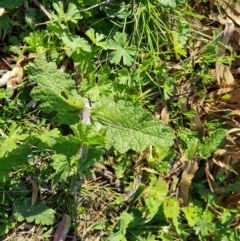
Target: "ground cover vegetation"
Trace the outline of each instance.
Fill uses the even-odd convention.
[[[240,30],[240,5],[239,1],[217,0],[188,1],[184,0],[65,0],[61,1],[47,0],[0,0],[0,74],[0,234],[1,240],[64,240],[155,241],[190,241],[194,240],[235,241],[240,239],[240,177],[239,127],[240,105],[239,70]]]

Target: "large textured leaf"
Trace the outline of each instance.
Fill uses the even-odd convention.
[[[54,214],[54,210],[49,208],[42,202],[39,204],[35,205],[31,208],[31,198],[27,198],[23,200],[17,198],[14,204],[14,216],[20,223],[24,220],[31,223],[32,222],[43,225],[51,225],[54,223],[55,219]]]
[[[201,146],[199,153],[201,157],[205,159],[209,158],[214,151],[219,147],[220,147],[223,142],[225,139],[227,131],[226,129],[221,129],[221,128],[217,130],[208,137],[207,137],[205,141]]]
[[[34,64],[29,65],[29,80],[38,84],[31,92],[31,96],[37,101],[40,101],[40,108],[46,113],[50,113],[54,111],[58,112],[59,123],[73,124],[79,121],[79,116],[80,110],[82,110],[84,106],[82,99],[77,93],[75,89],[75,82],[65,74],[58,70],[56,64],[53,62],[47,62],[45,55],[40,55],[35,59]]]
[[[161,121],[154,119],[150,113],[139,106],[135,106],[130,102],[121,101],[115,102],[110,98],[104,98],[94,105],[92,109],[92,116],[96,117],[97,121],[106,126],[107,130],[106,135],[110,142],[119,152],[124,153],[130,149],[140,152],[146,148],[151,145],[157,145],[166,146],[167,149],[173,144],[173,140],[174,136],[169,128],[164,125]]]

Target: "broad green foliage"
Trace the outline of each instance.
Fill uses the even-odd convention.
[[[47,43],[46,44],[47,35],[46,31],[33,31],[35,32],[31,32],[29,36],[25,37],[24,40],[27,44],[28,46],[28,50],[36,53],[41,53],[43,52],[49,47]]]
[[[41,140],[41,142],[45,144],[49,147],[53,146],[56,142],[56,137],[57,139],[60,135],[60,134],[59,130],[55,128],[55,129],[50,130],[47,128],[43,128],[38,131],[35,132],[31,135]]]
[[[36,20],[36,16],[37,12],[36,9],[32,8],[30,8],[26,11],[25,12],[25,19],[26,23],[31,27],[29,28],[35,29]]]
[[[9,131],[9,133],[7,137],[0,137],[0,158],[9,153],[13,150],[17,148],[17,142],[20,141],[24,141],[28,136],[28,134],[23,134],[23,130],[21,127],[17,127],[17,125],[18,124],[14,123],[10,126]]]
[[[227,131],[226,129],[219,128],[208,137],[206,139],[202,145],[199,151],[200,156],[205,159],[206,159],[219,147],[220,147],[224,140],[225,140]]]
[[[178,234],[180,235],[182,231],[182,229],[180,219],[180,211],[179,202],[176,200],[172,198],[168,197],[166,197],[163,202],[163,208],[164,214],[167,220],[171,222],[175,227]]]
[[[54,62],[47,62],[46,57],[41,55],[35,59],[34,64],[29,65],[29,75],[28,77],[31,82],[36,82],[38,85],[32,90],[31,95],[36,101],[40,101],[40,108],[46,113],[57,112],[58,121],[61,123],[73,124],[79,121],[79,115],[84,106],[82,98],[78,95],[75,86],[75,82],[69,77],[64,73],[59,70]]]
[[[24,0],[11,0],[7,1],[3,0],[0,0],[0,5],[1,7],[10,9],[17,8],[21,6],[22,6],[22,4],[26,1]]]
[[[93,44],[100,47],[104,49],[108,49],[107,48],[108,43],[104,41],[101,40],[103,40],[107,37],[103,34],[100,34],[96,32],[95,31],[93,28],[90,28],[85,34],[89,37]]]
[[[84,91],[85,95],[89,97],[92,101],[96,101],[100,100],[101,96],[110,96],[114,94],[113,91],[113,82],[111,81],[107,81],[106,79],[102,78],[98,80],[95,79],[97,78],[94,78],[90,81],[92,82],[84,81],[83,81],[81,86],[82,88],[83,89],[80,91]]]
[[[214,233],[215,229],[215,225],[213,222],[213,214],[208,210],[204,210],[204,211],[200,208],[196,206],[191,207],[191,206],[183,209],[183,213],[184,212],[187,219],[189,225],[194,228],[195,232],[195,234],[199,236],[200,240],[205,240],[204,236],[205,237],[210,233]]]
[[[36,143],[31,140],[32,139],[28,139],[25,141],[17,148],[13,150],[9,153],[0,159],[0,170],[6,171],[9,172],[13,167],[16,168],[20,167],[22,165],[27,162],[26,158],[30,153],[31,155],[31,145]]]
[[[159,3],[164,6],[167,7],[175,8],[177,5],[185,3],[185,0],[158,0]]]
[[[56,11],[58,15],[52,14],[52,17],[55,19],[59,19],[61,21],[66,22],[64,23],[70,22],[74,24],[77,24],[79,19],[81,19],[82,18],[80,14],[76,12],[78,11],[76,4],[70,3],[69,2],[67,10],[65,13],[63,3],[60,1],[59,0],[56,4],[54,1],[53,6],[53,7]]]
[[[209,158],[214,151],[222,145],[226,137],[227,131],[226,129],[220,128],[219,128],[208,136],[203,143],[201,143],[199,134],[195,133],[192,133],[191,131],[184,129],[179,131],[179,136],[186,145],[187,147],[184,151],[184,155],[187,160],[191,160],[199,155],[201,159],[202,158],[205,159]]]
[[[113,37],[114,40],[110,39],[108,42],[108,49],[115,50],[109,55],[110,59],[110,62],[116,64],[120,64],[121,60],[122,60],[124,65],[130,66],[133,62],[134,59],[133,58],[136,54],[136,46],[130,45],[132,46],[127,46],[127,35],[124,33],[117,32]]]
[[[34,223],[38,224],[47,225],[52,225],[55,221],[54,210],[49,208],[42,202],[38,204],[36,204],[31,207],[31,199],[29,198],[25,198],[24,200],[18,199],[15,200],[14,205],[14,216],[17,220],[17,221],[21,222],[25,220],[30,223],[34,222]]]
[[[198,138],[194,137],[192,137],[187,143],[187,148],[184,153],[186,159],[189,160],[193,160],[193,159],[195,156],[198,150],[200,142]]]
[[[165,126],[161,121],[156,120],[145,110],[139,106],[134,106],[131,102],[119,101],[115,102],[112,98],[103,98],[98,102],[94,105],[92,111],[95,119],[103,125],[107,127],[106,136],[117,151],[118,150],[121,154],[131,149],[140,152],[146,148],[151,145],[159,145],[164,146],[167,148],[172,146],[174,136],[169,128]]]
[[[176,80],[174,78],[170,77],[166,79],[163,85],[164,99],[167,100],[171,97],[174,92],[176,92],[177,88]]]
[[[60,182],[66,181],[71,170],[71,165],[69,159],[63,154],[55,154],[51,156],[52,161],[51,166],[54,168],[55,172],[51,176],[54,185]]]
[[[0,8],[5,8],[0,18],[0,35],[2,42],[0,65],[2,73],[20,62],[25,71],[23,80],[14,90],[1,87],[0,92],[0,236],[16,231],[17,224],[24,222],[42,226],[47,233],[36,233],[36,239],[51,239],[62,213],[66,212],[72,219],[70,234],[76,232],[82,234],[81,230],[74,230],[78,227],[79,215],[89,214],[85,236],[92,240],[127,241],[181,241],[188,240],[237,241],[240,236],[240,230],[234,228],[239,220],[239,211],[235,202],[240,183],[238,177],[225,169],[236,170],[236,162],[230,162],[222,172],[219,158],[219,168],[212,168],[211,155],[224,144],[227,133],[227,124],[223,125],[218,111],[205,112],[204,118],[200,116],[205,131],[192,131],[192,119],[197,113],[191,109],[198,97],[205,96],[206,92],[219,89],[209,72],[209,66],[216,62],[216,54],[221,28],[207,34],[198,28],[198,21],[206,17],[197,14],[191,8],[194,1],[176,0],[111,1],[99,0],[36,1],[28,0],[0,0]],[[184,179],[182,173],[183,167],[182,161],[198,161],[199,169],[191,181],[188,197],[190,203],[184,206],[178,199],[178,189]],[[234,58],[230,52],[222,60],[230,66]],[[88,112],[90,122],[84,123],[83,110]],[[228,95],[218,97],[217,102],[232,96]],[[204,110],[208,100],[200,103]],[[89,107],[85,106],[86,98],[91,103]],[[199,10],[202,3],[207,1],[199,1]],[[216,100],[212,96],[211,103]],[[42,6],[37,6],[38,1]]]
[[[145,190],[144,201],[148,210],[148,217],[150,218],[154,216],[158,211],[168,192],[168,189],[166,183],[162,180],[153,180],[151,184]]]
[[[3,30],[7,30],[10,26],[10,19],[9,15],[5,14],[1,16],[0,17],[0,36],[2,36],[2,32]]]
[[[63,48],[65,49],[66,53],[69,57],[73,55],[75,53],[81,53],[81,51],[87,52],[91,52],[91,48],[87,41],[85,39],[71,33],[71,31],[63,24],[59,22],[53,22],[48,24],[48,28],[49,34],[57,36],[59,40],[61,40],[63,44]]]

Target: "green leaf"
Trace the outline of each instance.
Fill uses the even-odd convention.
[[[53,8],[55,9],[58,14],[58,16],[57,16],[54,14],[52,14],[52,16],[54,19],[58,19],[59,17],[59,21],[70,22],[77,24],[78,20],[82,18],[82,17],[79,12],[78,14],[78,9],[76,5],[72,3],[69,3],[68,6],[66,14],[64,11],[64,7],[62,2],[60,1],[57,2],[59,3],[53,3]]]
[[[219,203],[219,201],[217,197],[216,193],[214,193],[202,183],[195,183],[191,185],[194,187],[192,188],[196,188],[198,189],[198,193],[203,200],[210,205],[215,205]]]
[[[52,182],[53,180],[53,185],[59,183],[57,182],[61,182],[66,181],[67,177],[68,172],[69,174],[70,168],[70,162],[66,156],[62,154],[55,154],[51,156],[51,158],[53,161],[51,164],[55,171],[51,176]]]
[[[1,220],[0,218],[0,236],[2,237],[10,231],[10,229],[13,229],[15,227],[16,223],[12,218],[8,218],[6,219]],[[5,215],[1,213],[0,212],[0,216],[2,217]]]
[[[95,30],[92,28],[90,28],[85,34],[87,35],[94,45],[95,44],[97,46],[98,46],[104,49],[108,49],[107,48],[108,43],[104,41],[101,41],[106,38],[106,36],[102,34],[96,33],[95,34]]]
[[[226,137],[227,130],[225,129],[219,128],[221,129],[218,129],[208,137],[206,138],[205,142],[201,145],[199,153],[201,158],[206,159],[210,157],[213,152],[217,150],[223,143]]]
[[[78,124],[70,126],[73,131],[74,135],[80,143],[90,145],[101,145],[105,143],[106,143],[106,141],[104,137],[104,133],[100,130],[100,132],[96,127],[96,126],[85,124],[83,122],[79,122]]]
[[[78,139],[71,135],[67,135],[69,136],[62,136],[58,138],[56,143],[53,147],[54,153],[57,154],[62,154],[66,156],[69,159],[77,154],[77,153],[79,149],[81,144],[78,140]]]
[[[180,235],[181,233],[180,225],[181,221],[179,217],[180,217],[180,211],[179,202],[172,198],[168,197],[166,197],[163,202],[163,209],[165,216],[168,220],[172,221],[173,225],[174,225],[178,234]]]
[[[128,8],[126,3],[122,1],[122,2],[113,2],[104,5],[100,8],[106,13],[107,17],[112,18],[116,18],[125,19],[129,14]]]
[[[55,128],[51,130],[48,129],[48,128],[44,128],[42,129],[38,132],[33,132],[33,136],[35,136],[41,140],[42,142],[48,144],[46,145],[50,147],[53,146],[56,142],[56,137],[57,139],[60,135],[60,131],[56,128]]]
[[[166,182],[160,179],[152,182],[145,190],[145,196],[144,200],[148,209],[149,209],[150,215],[150,216],[154,216],[158,211],[159,208],[166,196],[168,192],[168,188]]]
[[[88,42],[88,41],[83,38],[76,35],[72,34],[66,26],[65,24],[61,24],[60,22],[53,22],[49,24],[48,24],[47,28],[49,32],[53,33],[56,36],[63,42],[65,51],[66,51],[66,54],[70,57],[73,53],[90,52],[93,50]]]
[[[108,241],[127,241],[127,239],[126,239],[124,234],[120,231],[117,232],[111,235],[110,236],[107,240]]]
[[[209,210],[205,210],[202,215],[201,218],[197,219],[197,222],[195,227],[194,228],[195,232],[197,235],[200,234],[205,237],[206,236],[215,232],[215,223],[213,221],[213,215]]]
[[[129,209],[141,198],[143,194],[145,189],[145,185],[144,184],[140,184],[135,193],[133,197],[128,206],[128,210]]]
[[[0,38],[2,35],[2,30],[8,30],[6,29],[10,28],[10,20],[11,22],[9,15],[5,14],[4,13],[1,17],[0,15]]]
[[[32,140],[27,140],[17,148],[13,150],[9,153],[0,158],[0,183],[4,183],[11,178],[10,174],[12,170],[13,169],[17,169],[27,162],[27,156],[31,154],[31,146],[35,144]]]
[[[46,31],[42,30],[41,31],[37,31],[31,32],[28,36],[24,38],[24,40],[28,45],[28,49],[33,51],[34,52],[44,52],[44,50],[48,48],[47,39],[47,35]]]
[[[85,39],[78,36],[74,35],[69,32],[63,32],[63,30],[60,37],[64,44],[67,49],[66,52],[69,57],[75,52],[81,52],[81,50],[88,52],[91,52],[91,48],[87,41]]]
[[[125,211],[123,212],[122,212],[119,218],[117,225],[119,229],[122,232],[120,233],[126,234],[126,229],[127,229],[129,224],[134,220],[134,216],[131,214]]]
[[[124,65],[131,66],[134,60],[131,56],[135,56],[136,54],[136,46],[127,46],[127,36],[125,33],[121,33],[117,32],[114,36],[113,39],[115,40],[110,39],[108,42],[108,47],[106,48],[114,50],[116,50],[109,54],[111,64],[112,63],[119,64],[122,58]]]
[[[42,202],[31,207],[31,198],[25,198],[23,201],[19,198],[15,200],[14,205],[13,216],[18,220],[16,221],[21,222],[25,220],[30,223],[34,222],[36,224],[46,225],[50,225],[54,224],[55,220],[54,214],[55,214],[54,210],[49,208]]]
[[[4,0],[0,0],[0,6],[4,8],[11,9],[17,8],[21,6],[26,1],[24,0],[10,0],[8,1]]]
[[[184,152],[184,155],[186,159],[190,161],[191,159],[192,161],[195,156],[199,146],[200,142],[198,138],[192,137],[187,143],[187,148]]]
[[[13,150],[17,148],[17,143],[18,141],[22,141],[26,139],[29,135],[27,134],[22,134],[23,130],[21,127],[17,127],[17,125],[14,121],[10,127],[9,129],[9,133],[8,137],[0,137],[0,157],[2,157],[8,153],[13,151]]]
[[[63,73],[57,69],[56,63],[52,62],[47,62],[46,57],[41,55],[35,59],[34,64],[30,64],[28,72],[29,72],[29,80],[38,84],[31,92],[31,96],[37,101],[40,101],[40,108],[43,112],[47,113],[56,112],[58,113],[57,117],[58,117],[60,123],[73,124],[79,122],[79,115],[84,106],[84,101],[77,93],[75,85],[75,81],[71,79],[64,73]]]
[[[125,153],[130,149],[140,152],[147,148],[148,146],[153,145],[157,145],[166,146],[168,149],[173,143],[174,136],[170,128],[165,126],[161,121],[154,119],[150,113],[139,106],[135,106],[130,102],[126,102],[121,100],[117,102],[110,98],[103,98],[98,102],[93,105],[92,112],[92,116],[99,122],[106,127],[106,136],[115,149],[121,153]]]
[[[164,99],[167,100],[171,97],[174,92],[176,92],[178,86],[177,85],[176,80],[172,77],[168,77],[165,81],[163,85]]]
[[[159,3],[164,6],[167,7],[175,8],[177,5],[185,3],[185,0],[158,0]]]
[[[25,142],[9,153],[2,158],[0,158],[0,170],[7,171],[13,170],[11,169],[13,168],[17,168],[27,162],[27,156],[31,154],[31,146],[35,144],[31,139],[27,139]]]
[[[236,182],[232,184],[231,184],[224,188],[224,192],[227,193],[240,190],[240,181]]]
[[[55,172],[51,174],[51,179],[54,185],[58,183],[60,182],[58,181],[65,182],[69,174],[73,169],[72,161],[74,162],[77,158],[79,151],[81,143],[74,137],[70,135],[68,136],[62,136],[58,138],[56,143],[53,147],[54,153],[51,157],[53,161],[50,165],[54,168]]]
[[[91,100],[92,101],[96,101],[100,100],[101,96],[105,96],[106,97],[112,95],[113,91],[113,82],[111,81],[107,81],[103,79],[99,79],[101,80],[92,80],[91,82],[84,80],[81,84],[81,92],[84,92],[86,97],[87,95]]]
[[[90,52],[80,51],[82,52],[77,51],[79,52],[74,52],[71,57],[74,61],[74,62],[79,63],[78,68],[79,72],[82,74],[88,73],[89,74],[93,73],[95,69],[95,64],[93,60],[92,62],[92,59],[94,55],[94,51]]]
[[[193,227],[197,222],[202,212],[197,206],[190,206],[186,207],[182,207],[184,208],[182,209],[185,215],[185,217],[187,220],[190,227]]]
[[[173,45],[174,50],[176,58],[179,59],[180,59],[180,56],[185,56],[185,58],[187,53],[185,47],[183,46],[179,40],[179,36],[180,37],[178,32],[174,31],[172,31]]]

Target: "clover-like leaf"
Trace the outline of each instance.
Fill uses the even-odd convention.
[[[110,59],[110,62],[115,64],[119,64],[121,60],[123,60],[123,64],[129,66],[131,66],[134,60],[132,56],[135,56],[136,52],[136,46],[132,45],[131,46],[127,46],[127,35],[124,33],[117,32],[114,36],[113,39],[115,40],[110,39],[108,42],[108,49],[115,50],[109,55]]]
[[[6,137],[0,137],[0,157],[2,157],[6,154],[12,151],[17,148],[17,142],[25,140],[28,136],[28,134],[22,134],[23,130],[20,126],[19,128],[16,123],[14,123],[10,126],[9,131],[9,135]]]
[[[102,47],[104,49],[108,48],[107,47],[107,42],[103,41],[102,40],[106,38],[106,36],[102,34],[96,33],[94,29],[92,28],[90,28],[85,34],[88,36],[93,43],[94,44],[97,46]]]
[[[60,131],[56,128],[55,128],[51,130],[50,130],[47,128],[42,128],[39,132],[35,132],[34,131],[33,136],[35,136],[40,139],[43,143],[46,143],[49,147],[53,146],[56,142],[56,137],[57,139],[60,135]]]

